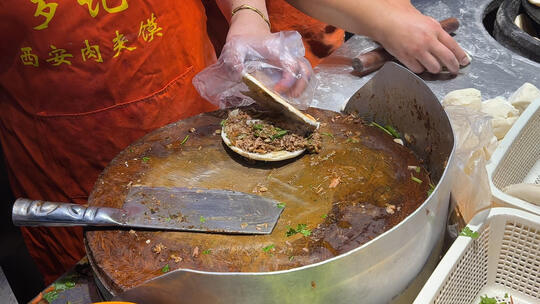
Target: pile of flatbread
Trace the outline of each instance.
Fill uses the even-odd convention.
[[[482,112],[492,117],[492,125],[494,134],[499,141],[503,138],[521,114],[532,101],[540,96],[540,89],[529,83],[525,83],[507,99],[501,96],[496,97],[482,102],[481,92],[477,89],[471,88],[456,90],[449,93],[444,97],[442,102],[444,107],[455,105],[464,106],[468,108]]]
[[[533,100],[540,97],[540,90],[535,86],[529,83],[525,83],[507,99],[501,96],[491,99],[482,102],[481,92],[477,89],[471,88],[456,90],[449,93],[444,97],[442,102],[444,107],[457,105],[466,107],[473,110],[480,111],[492,117],[492,121],[493,132],[497,140],[500,140],[504,137],[522,113]],[[536,205],[540,205],[540,184],[527,184],[523,183],[519,184],[510,185],[501,190],[505,193]]]

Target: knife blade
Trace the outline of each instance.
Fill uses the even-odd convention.
[[[21,198],[17,199],[13,207],[12,219],[14,224],[18,226],[114,226],[149,229],[238,234],[270,234],[275,226],[283,209],[277,201],[259,196],[230,190],[217,190],[197,188],[163,187],[152,187],[140,186],[131,188],[127,195],[122,209],[105,207],[86,207],[81,205],[40,201]]]

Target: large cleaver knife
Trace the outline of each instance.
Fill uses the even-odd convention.
[[[216,190],[191,188],[147,187],[131,187],[122,209],[103,207],[86,207],[82,205],[50,202],[20,198],[14,203],[12,217],[13,223],[18,226],[114,226],[153,229],[220,233],[233,234],[270,234],[283,210],[283,204],[271,199],[245,193],[227,190]]]

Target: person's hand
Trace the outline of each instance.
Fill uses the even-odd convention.
[[[391,54],[415,73],[420,73],[426,70],[432,73],[440,73],[444,65],[451,73],[456,74],[461,66],[469,64],[469,59],[466,54],[452,37],[444,31],[438,22],[432,18],[424,15],[411,6],[403,6],[398,8],[390,10],[381,25],[375,39]]]
[[[203,97],[221,107],[247,105],[245,97],[235,99],[229,97],[234,96],[240,97],[239,92],[243,89],[242,76],[247,73],[262,73],[266,79],[265,83],[284,96],[294,98],[299,96],[306,88],[313,73],[309,61],[304,57],[305,53],[300,33],[292,31],[257,36],[249,34],[229,36],[217,63],[208,67],[195,76],[192,82]],[[304,105],[295,104],[299,107]]]
[[[267,86],[275,90],[286,97],[297,106],[307,107],[306,100],[294,99],[302,94],[309,85],[309,81],[313,73],[309,61],[304,57],[305,51],[300,34],[294,31],[274,33],[270,32],[267,13],[264,0],[223,0],[217,2],[225,16],[230,16],[230,25],[225,46],[223,48],[217,63],[206,68],[193,78],[193,83],[203,97],[222,108],[233,106],[242,106],[254,102],[239,91],[246,89],[241,78],[247,73],[257,72],[257,76],[265,77],[261,81]],[[233,13],[236,8],[247,5],[249,8],[237,10]]]
[[[297,97],[305,90],[313,73],[309,61],[304,57],[305,53],[300,34],[298,32],[290,31],[288,32],[282,32],[260,36],[250,35],[241,35],[229,37],[227,42],[223,49],[218,62],[223,64],[228,71],[231,78],[240,81],[242,76],[246,73],[251,73],[262,70],[266,70],[267,74],[277,74],[279,79],[273,88],[278,92],[286,96]]]

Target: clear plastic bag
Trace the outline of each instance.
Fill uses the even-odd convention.
[[[491,206],[491,194],[488,174],[486,169],[486,165],[497,145],[497,140],[493,133],[491,119],[488,115],[470,108],[459,106],[446,106],[445,109],[450,119],[457,143],[455,154],[455,160],[452,169],[452,174],[454,178],[454,182],[452,188],[452,209],[457,208],[458,213],[462,216],[465,223],[469,222],[477,212]],[[449,231],[456,236],[459,231],[455,226],[453,230],[450,224]]]
[[[281,94],[285,99],[298,108],[305,109],[309,107],[313,99],[313,94],[316,87],[313,71],[309,62],[304,56],[305,50],[299,33],[295,31],[287,31],[272,34],[264,37],[248,36],[241,36],[231,37],[225,45],[219,58],[218,62],[206,68],[194,77],[193,83],[200,95],[221,108],[245,106],[254,102],[251,98],[240,93],[249,89],[242,81],[242,76],[246,73],[252,74],[266,86]]]

